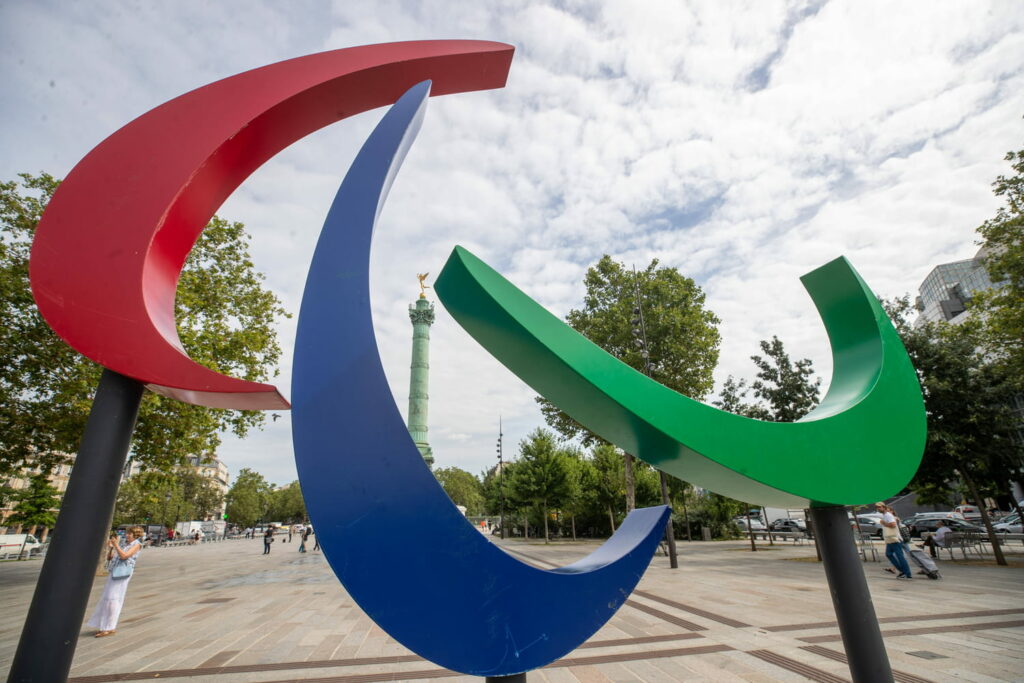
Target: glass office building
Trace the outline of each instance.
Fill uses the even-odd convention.
[[[965,313],[967,303],[975,292],[991,288],[993,284],[984,265],[985,250],[981,249],[973,258],[940,265],[935,267],[925,279],[919,289],[919,295],[916,300],[916,307],[920,314],[916,323],[945,321],[957,323],[962,320],[961,316]]]

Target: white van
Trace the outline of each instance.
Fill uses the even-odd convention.
[[[12,554],[16,555],[24,549],[25,553],[28,554],[34,549],[39,548],[41,545],[37,539],[31,534],[9,534],[5,535],[0,535],[0,556],[7,554]]]
[[[981,521],[982,517],[980,509],[976,506],[972,505],[961,505],[954,508],[954,512],[959,515],[967,521],[976,523]]]

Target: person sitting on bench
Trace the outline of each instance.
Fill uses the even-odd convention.
[[[937,529],[932,535],[924,539],[920,547],[928,546],[932,558],[937,558],[937,547],[949,547],[949,540],[947,537],[951,535],[952,531],[942,519],[937,522]]]

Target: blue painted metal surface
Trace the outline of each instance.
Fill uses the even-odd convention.
[[[340,188],[324,226],[309,272],[299,319],[293,371],[293,438],[299,475],[307,507],[328,560],[347,590],[372,619],[406,647],[443,667],[471,675],[504,676],[539,668],[568,653],[596,632],[625,601],[649,563],[670,513],[665,506],[634,511],[610,540],[583,561],[551,571],[529,566],[504,553],[465,520],[430,473],[409,435],[386,382],[373,333],[368,286],[369,256],[373,229],[390,185],[422,121],[430,82],[412,87],[389,111],[362,148]]]

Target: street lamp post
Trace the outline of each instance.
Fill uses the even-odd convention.
[[[504,513],[504,499],[503,476],[503,438],[501,418],[499,416],[499,435],[496,448],[497,452],[499,485],[500,505],[500,537],[504,540],[506,536]]]
[[[643,361],[643,373],[650,378],[653,367],[650,357],[640,292],[638,276],[635,267],[633,268],[635,305],[633,309],[632,330],[635,344],[640,350]],[[670,515],[666,529],[665,536],[669,554],[670,567],[674,569],[678,568],[678,560],[674,534],[673,522]],[[670,505],[667,476],[664,472],[659,470],[659,475],[662,503],[666,505]]]

